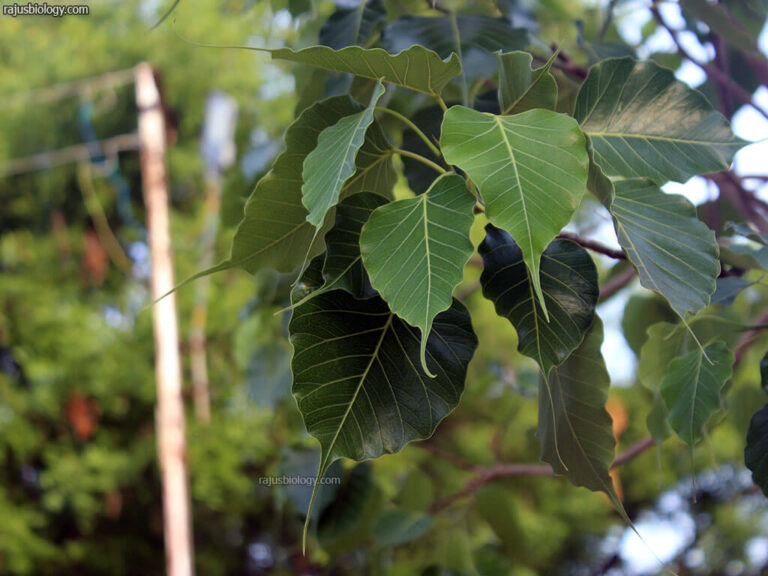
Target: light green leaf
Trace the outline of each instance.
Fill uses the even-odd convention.
[[[290,338],[294,348],[292,367],[294,378],[292,391],[309,433],[321,443],[321,459],[318,474],[321,478],[332,462],[340,458],[348,458],[359,461],[399,451],[407,442],[430,437],[440,421],[455,408],[463,391],[467,367],[477,345],[468,311],[455,299],[451,308],[436,317],[427,344],[427,362],[437,376],[429,380],[419,364],[420,339],[416,330],[394,315],[380,298],[358,300],[343,290],[334,290],[312,298],[295,308],[289,326]],[[315,273],[312,278],[300,282],[307,290],[318,283]]]
[[[257,185],[246,205],[244,217],[234,237],[230,259],[217,268],[221,269],[239,265],[252,273],[262,268],[271,268],[283,272],[290,272],[301,266],[305,253],[311,257],[323,251],[323,232],[316,234],[311,224],[306,219],[307,211],[302,202],[302,166],[304,160],[316,146],[319,133],[342,118],[358,112],[362,108],[347,96],[339,96],[322,101],[305,110],[286,132],[285,138],[286,148],[277,159],[272,169]],[[358,155],[357,173],[342,189],[341,196],[369,188],[370,175],[391,173],[391,151],[381,131],[375,123],[367,133],[366,142]],[[334,220],[327,217],[323,230],[329,229]],[[381,183],[392,185],[394,178],[384,178]],[[382,193],[390,193],[383,187],[376,190]]]
[[[549,71],[556,57],[556,53],[541,67],[532,71],[531,67],[533,58],[531,54],[527,52],[516,51],[507,53],[496,52],[498,67],[498,102],[503,115],[523,112],[530,109],[539,108],[554,110],[557,102],[558,89],[555,79]]]
[[[550,244],[541,259],[541,281],[543,293],[550,313],[550,323],[544,322],[541,308],[534,296],[533,289],[519,247],[507,233],[489,224],[486,228],[486,237],[479,249],[484,265],[481,281],[483,295],[494,303],[497,314],[508,319],[517,329],[520,352],[536,360],[545,376],[555,366],[561,364],[580,344],[593,322],[598,295],[597,271],[591,258],[583,248],[568,240],[556,240]]]
[[[694,175],[723,170],[729,167],[735,153],[745,145],[744,141],[734,136],[726,119],[712,107],[703,95],[675,78],[674,73],[651,62],[639,62],[629,58],[608,59],[592,67],[578,94],[574,116],[590,139],[595,152],[595,159],[608,177],[649,178],[660,184],[672,180],[684,182]]]
[[[703,429],[712,414],[718,410],[720,403],[720,392],[732,374],[733,355],[724,342],[719,341],[704,348],[697,348],[685,355],[674,359],[670,364],[661,385],[661,392],[669,412],[669,423],[676,433],[683,441],[692,446],[701,438]],[[707,361],[705,354],[713,363]]]
[[[635,354],[639,357],[642,347],[647,340],[647,331],[651,326],[661,322],[675,322],[678,318],[663,298],[655,294],[643,293],[631,295],[625,307],[622,319],[622,328],[625,339]]]
[[[611,209],[619,242],[630,260],[636,268],[643,286],[660,294],[666,298],[675,312],[684,318],[687,312],[695,313],[708,305],[715,288],[715,281],[720,271],[717,243],[713,232],[697,218],[694,206],[684,196],[663,193],[653,182],[634,179],[615,182],[615,197]]]
[[[309,212],[306,220],[317,228],[321,226],[329,209],[337,204],[342,186],[352,177],[356,170],[355,161],[358,151],[363,145],[366,132],[374,119],[374,108],[385,91],[384,85],[378,82],[367,107],[359,112],[342,118],[335,124],[323,130],[318,138],[316,147],[303,161],[303,171],[302,202]]]
[[[540,258],[547,246],[570,220],[581,200],[586,188],[588,160],[584,136],[572,118],[547,110],[531,110],[512,116],[498,116],[455,105],[445,113],[441,135],[441,147],[446,160],[466,171],[478,187],[485,204],[486,215],[493,224],[509,232],[520,247],[544,315],[548,320],[548,314],[540,280]]]
[[[611,417],[605,408],[611,382],[600,350],[603,340],[603,324],[596,316],[593,325],[580,347],[560,366],[553,368],[547,379],[547,385],[540,385],[538,434],[541,444],[541,459],[550,464],[556,473],[565,475],[574,485],[607,493],[614,505],[622,507],[614,490],[609,471],[614,459],[615,442]]]
[[[411,325],[419,328],[422,334],[421,365],[430,376],[425,357],[428,337],[434,317],[451,305],[452,292],[462,279],[464,266],[474,250],[469,235],[474,218],[473,209],[476,200],[467,189],[463,178],[454,174],[446,174],[439,177],[426,193],[414,198],[399,200],[376,209],[363,227],[360,239],[362,258],[372,284],[394,313]]]
[[[661,394],[661,384],[673,359],[677,356],[683,342],[684,333],[680,325],[664,322],[660,322],[651,326],[647,330],[647,338],[640,349],[638,369],[638,377],[640,381],[653,395],[653,403],[652,408],[646,419],[646,425],[654,441],[659,445],[672,434],[668,421],[668,411]]]
[[[325,46],[314,46],[295,51],[288,48],[271,49],[255,48],[250,49],[269,52],[274,59],[281,59],[310,65],[327,70],[352,74],[360,77],[379,80],[436,97],[453,77],[461,73],[461,62],[456,54],[452,54],[444,61],[434,52],[417,44],[396,54],[391,54],[380,48],[366,48],[350,46],[337,51]]]

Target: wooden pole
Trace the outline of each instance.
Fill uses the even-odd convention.
[[[190,328],[190,367],[193,390],[195,413],[198,422],[208,423],[211,417],[210,408],[210,394],[206,355],[207,351],[206,330],[208,301],[210,290],[210,276],[205,276],[197,281],[194,304]],[[220,213],[221,182],[218,173],[208,173],[206,177],[205,210],[205,219],[201,242],[201,256],[198,269],[203,270],[210,268],[213,263],[216,238]]]
[[[156,421],[159,461],[162,477],[164,530],[167,576],[193,576],[193,551],[189,494],[186,464],[185,413],[183,400],[176,303],[174,295],[170,295],[153,306],[157,388],[157,402]],[[145,63],[136,66],[136,97],[139,114],[138,120],[142,179],[147,217],[148,237],[151,259],[151,298],[155,301],[174,287],[174,279],[169,220],[169,203],[166,168],[166,145],[165,122],[160,95],[151,66]]]

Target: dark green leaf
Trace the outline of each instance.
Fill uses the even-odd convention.
[[[735,153],[746,143],[733,135],[726,119],[712,108],[704,96],[676,79],[673,72],[650,62],[637,62],[629,57],[603,61],[591,69],[578,94],[574,116],[591,140],[596,160],[608,177],[649,178],[660,184],[672,180],[684,182],[694,175],[727,169]]]
[[[554,110],[556,106],[558,92],[556,80],[549,71],[556,55],[552,56],[545,65],[532,71],[532,55],[526,52],[496,53],[498,68],[498,97],[501,114],[510,114],[523,112],[530,109],[539,108]]]
[[[357,7],[349,8],[338,8],[326,21],[320,31],[318,43],[337,50],[353,45],[364,46],[373,35],[376,29],[386,18],[386,12],[381,0],[362,0]]]
[[[671,426],[682,440],[692,446],[701,438],[703,429],[712,414],[719,409],[720,401],[720,391],[732,375],[733,354],[722,341],[706,346],[703,350],[698,347],[688,354],[674,359],[670,364],[661,385],[661,392],[669,411],[669,421]]]
[[[711,299],[711,303],[726,306],[730,306],[735,300],[738,295],[744,290],[756,283],[745,278],[733,276],[735,277],[721,277],[716,280],[716,290]]]
[[[303,163],[303,171],[302,202],[308,211],[307,220],[318,229],[323,224],[328,210],[337,204],[342,187],[356,172],[356,157],[364,142],[366,132],[374,119],[374,108],[386,89],[378,82],[368,105],[360,112],[341,118],[337,123],[324,129],[319,135],[316,148],[307,155]]]
[[[593,261],[583,248],[568,240],[556,240],[550,244],[541,259],[541,286],[550,314],[550,322],[545,322],[526,269],[520,248],[507,233],[489,224],[486,228],[486,237],[479,249],[484,265],[481,281],[484,296],[494,302],[496,312],[510,321],[517,329],[520,352],[536,360],[544,374],[548,374],[552,367],[560,364],[578,347],[593,321],[598,294],[597,274]]]
[[[683,318],[689,312],[697,312],[709,304],[710,296],[715,291],[715,280],[720,272],[717,243],[713,232],[697,218],[694,206],[684,196],[663,193],[655,184],[647,180],[626,180],[615,182],[615,197],[611,209],[619,242],[630,260],[637,269],[642,286],[657,292],[666,298],[674,310]]]
[[[761,360],[760,365],[761,386],[764,390],[768,392],[768,353],[766,353]]]
[[[768,404],[754,414],[751,420],[747,435],[745,453],[745,464],[752,472],[752,478],[754,483],[759,486],[765,495],[768,496]]]
[[[411,190],[416,194],[420,194],[426,191],[437,176],[434,169],[422,163],[407,157],[402,157],[404,172]],[[421,109],[409,118],[433,142],[439,142],[443,117],[443,110],[438,106]],[[418,154],[425,157],[431,158],[432,152],[417,134],[407,127],[403,132],[401,148]]]
[[[603,327],[600,318],[596,316],[593,325],[580,347],[560,366],[553,368],[545,382],[540,386],[538,436],[541,442],[541,459],[550,464],[556,473],[565,475],[574,485],[607,493],[614,505],[621,506],[613,487],[609,473],[614,457],[615,442],[611,417],[605,408],[610,384],[610,379],[600,350],[603,340]]]
[[[352,196],[339,205],[336,212],[336,221],[334,227],[326,236],[327,253],[323,267],[324,284],[322,290],[344,289],[360,300],[376,295],[362,262],[359,242],[361,229],[373,211],[387,203],[387,199],[375,194],[361,193]]]
[[[376,209],[362,228],[360,244],[363,261],[373,287],[389,305],[390,309],[402,319],[422,330],[421,365],[428,374],[425,354],[428,337],[434,317],[451,306],[452,291],[462,280],[464,266],[474,250],[469,235],[474,219],[473,210],[475,198],[467,189],[463,178],[455,174],[445,174],[438,178],[427,193],[413,198],[399,200]]]
[[[429,437],[443,418],[456,406],[463,390],[467,367],[477,345],[468,312],[458,301],[435,319],[427,344],[427,362],[437,378],[429,379],[419,366],[419,333],[392,313],[381,298],[357,300],[345,291],[337,290],[316,296],[295,308],[289,327],[294,353],[292,364],[294,376],[293,393],[309,433],[320,441],[322,452],[319,476],[338,458],[349,458],[358,461],[396,452],[408,442]]]
[[[395,20],[385,27],[382,37],[382,44],[389,52],[396,53],[415,45],[420,45],[435,51],[444,59],[456,52],[461,59],[464,73],[468,78],[487,77],[492,76],[495,70],[493,53],[500,50],[505,51],[524,49],[528,42],[527,30],[523,28],[513,28],[509,19],[501,18],[491,18],[473,15],[452,15],[437,17],[406,17]]]
[[[548,314],[540,283],[540,258],[547,246],[570,220],[581,200],[586,189],[588,160],[584,137],[572,118],[547,110],[532,110],[511,116],[499,116],[479,112],[460,106],[454,106],[445,113],[440,144],[446,160],[467,172],[477,186],[485,203],[486,215],[493,224],[509,232],[520,247],[545,318]]]

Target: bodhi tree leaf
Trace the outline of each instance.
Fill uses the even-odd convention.
[[[595,317],[592,327],[577,350],[560,366],[554,368],[546,380],[548,386],[540,386],[538,436],[541,442],[541,459],[550,464],[556,473],[565,475],[574,485],[586,487],[590,490],[606,492],[615,506],[621,509],[621,504],[615,492],[609,473],[614,457],[615,442],[611,417],[605,408],[610,384],[610,379],[600,350],[603,340],[603,326],[599,317]]]
[[[754,483],[759,486],[765,495],[768,496],[768,404],[754,414],[750,422],[749,429],[747,435],[745,453],[745,464],[752,472],[752,478]]]
[[[746,143],[733,135],[726,119],[711,106],[703,95],[675,78],[674,73],[651,62],[639,62],[629,58],[608,59],[592,67],[578,94],[574,116],[590,139],[595,152],[595,159],[608,177],[649,178],[660,184],[670,180],[684,182],[694,175],[728,169],[735,153]]]
[[[511,322],[518,332],[520,352],[536,360],[545,376],[555,366],[560,364],[578,347],[593,321],[598,292],[597,274],[593,261],[583,248],[568,240],[557,240],[550,244],[541,259],[541,284],[544,298],[550,311],[550,323],[544,322],[541,308],[535,297],[519,246],[507,233],[489,224],[486,228],[486,237],[479,249],[484,265],[481,281],[484,296],[493,302],[497,313]]]
[[[430,437],[442,419],[455,408],[463,391],[467,367],[477,345],[468,311],[455,299],[451,308],[436,317],[427,344],[427,362],[436,375],[433,379],[428,378],[419,363],[420,340],[417,331],[393,314],[381,298],[358,300],[341,289],[319,295],[296,307],[289,325],[290,336],[294,349],[292,364],[294,379],[292,391],[308,432],[321,443],[321,456],[318,477],[322,477],[332,462],[342,457],[359,461],[399,451],[407,442]]]
[[[632,295],[625,306],[621,324],[625,339],[634,353],[639,357],[642,347],[647,339],[647,329],[659,322],[668,322],[673,323],[677,320],[677,316],[670,308],[664,299],[655,294],[642,293]]]
[[[694,206],[684,196],[663,193],[655,184],[647,180],[634,179],[615,182],[615,197],[611,208],[618,240],[630,260],[637,270],[643,286],[659,293],[666,298],[675,312],[684,318],[687,312],[697,312],[709,304],[710,296],[715,291],[715,281],[720,271],[717,243],[713,232],[697,218]]]
[[[485,204],[486,215],[493,224],[509,232],[520,247],[545,318],[549,317],[540,281],[540,261],[542,253],[550,242],[570,220],[581,200],[586,188],[588,160],[584,136],[572,118],[547,110],[531,110],[512,116],[500,116],[478,112],[462,106],[454,106],[446,112],[442,127],[441,144],[445,159],[465,171],[478,187]]]
[[[234,237],[230,259],[215,269],[222,269],[239,265],[252,273],[262,268],[271,268],[283,272],[289,272],[301,265],[305,254],[314,255],[323,250],[322,233],[316,235],[311,224],[306,220],[307,212],[301,197],[302,178],[301,173],[304,160],[316,146],[319,134],[342,118],[359,112],[361,107],[345,95],[322,101],[305,110],[288,129],[285,136],[286,147],[275,162],[272,169],[257,185],[246,205],[244,217]],[[374,191],[388,193],[385,185],[392,185],[394,180],[386,175],[391,173],[391,151],[379,127],[375,123],[367,133],[366,142],[358,155],[356,175],[341,189],[342,196],[371,188],[371,175],[386,176],[379,181],[385,186]],[[324,225],[330,228],[331,221]]]
[[[714,412],[718,410],[720,402],[720,391],[732,374],[733,355],[724,342],[717,342],[707,346],[703,349],[697,348],[685,355],[674,359],[670,364],[661,385],[661,392],[669,412],[669,421],[671,426],[682,440],[691,446],[701,438],[703,427]],[[706,360],[705,355],[711,360],[712,364]]]
[[[258,51],[269,52],[274,59],[281,59],[310,65],[324,69],[382,81],[433,96],[437,96],[453,77],[461,73],[462,67],[459,57],[453,53],[446,60],[442,60],[436,53],[421,46],[416,45],[396,54],[391,54],[380,48],[363,48],[353,45],[337,51],[325,46],[314,46],[295,51],[288,48],[271,49],[252,47],[246,48]]]
[[[392,311],[405,321],[421,330],[422,340],[420,359],[424,371],[433,376],[426,363],[427,340],[434,317],[451,305],[452,291],[461,282],[464,266],[474,250],[469,235],[474,219],[473,210],[476,199],[467,189],[463,178],[455,174],[446,174],[439,177],[426,193],[414,198],[399,200],[376,209],[362,228],[360,244],[363,261],[373,287],[389,305]]]
[[[363,46],[373,35],[378,25],[386,20],[386,12],[381,0],[369,0],[360,2],[358,6],[351,8],[339,8],[327,19],[320,31],[318,43],[329,47],[338,50],[348,46],[356,45]]]
[[[555,110],[558,92],[556,80],[549,71],[556,57],[555,53],[542,67],[532,70],[531,65],[533,59],[531,53],[517,51],[508,53],[496,53],[498,68],[498,98],[502,115],[524,112],[529,109],[540,108]]]
[[[368,104],[362,111],[342,118],[335,124],[323,130],[318,138],[316,148],[306,156],[303,166],[302,202],[309,212],[306,220],[319,230],[329,209],[337,204],[343,184],[352,177],[356,169],[355,162],[358,151],[363,145],[366,132],[374,119],[374,108],[386,89],[379,81]]]
[[[386,26],[382,35],[382,44],[388,51],[395,53],[415,45],[420,45],[435,51],[444,59],[456,52],[462,61],[463,73],[470,78],[490,76],[494,71],[493,52],[500,51],[522,50],[528,43],[528,34],[526,28],[513,28],[508,18],[492,18],[476,15],[459,15],[452,13],[446,16],[436,17],[418,17],[408,16],[395,20]]]

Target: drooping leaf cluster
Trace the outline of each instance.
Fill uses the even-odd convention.
[[[364,2],[355,8],[339,8],[323,25],[319,45],[300,50],[255,48],[278,59],[318,68],[319,80],[337,88],[345,77],[346,94],[304,99],[285,137],[284,150],[250,196],[228,260],[215,269],[241,266],[251,272],[270,267],[296,277],[289,330],[293,348],[293,393],[309,433],[321,443],[320,477],[336,459],[364,460],[400,450],[409,441],[427,438],[460,401],[468,367],[478,343],[468,311],[454,296],[469,261],[482,267],[481,292],[517,331],[520,352],[536,361],[540,370],[538,431],[542,459],[577,485],[604,492],[622,508],[609,476],[616,444],[606,404],[610,381],[601,352],[603,327],[594,310],[601,295],[596,264],[585,245],[558,236],[571,223],[589,191],[612,220],[623,258],[633,267],[643,287],[656,293],[663,323],[645,322],[634,345],[640,357],[640,378],[656,398],[648,429],[658,443],[672,430],[691,447],[701,438],[733,369],[732,341],[700,327],[699,318],[712,306],[725,306],[748,284],[728,284],[749,267],[762,267],[764,240],[743,224],[730,231],[751,241],[734,243],[721,253],[716,236],[685,197],[664,192],[660,186],[729,169],[736,152],[747,143],[733,135],[728,121],[706,98],[659,64],[627,57],[597,59],[573,92],[574,76],[556,66],[559,54],[536,50],[531,31],[491,8],[484,13],[457,13],[443,8],[412,16],[392,15],[379,2]],[[485,224],[485,240],[474,246],[470,233],[475,223]]]

